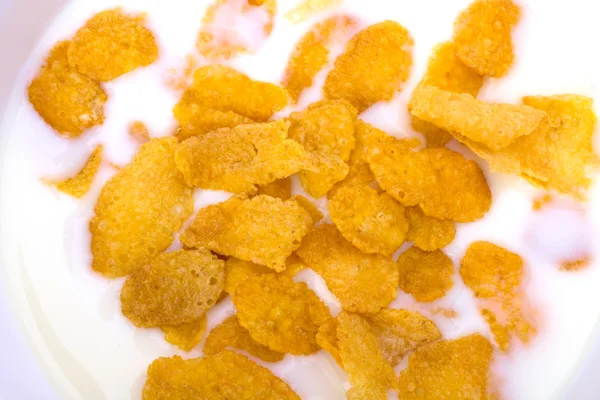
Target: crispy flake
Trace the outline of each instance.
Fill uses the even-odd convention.
[[[301,400],[285,382],[271,373],[268,369],[258,365],[244,356],[230,351],[225,351],[212,356],[185,360],[178,356],[157,359],[148,368],[147,378],[142,395],[142,400],[155,400],[176,399],[181,400],[204,399],[210,400],[227,399],[262,400]]]
[[[316,341],[319,346],[323,349],[328,352],[340,367],[343,368],[343,364],[339,354],[337,334],[337,321],[334,317],[320,326],[318,332],[316,336]]]
[[[407,235],[407,240],[413,242],[414,246],[427,251],[432,251],[446,247],[449,244],[454,240],[456,232],[456,224],[452,221],[442,220],[432,217],[426,216],[418,206],[406,207],[405,213],[406,217],[409,222],[409,229]]]
[[[260,343],[277,352],[301,355],[314,353],[319,349],[315,337],[320,326],[331,318],[328,309],[316,295],[303,283],[297,283],[286,277],[273,274],[264,274],[259,276],[251,276],[243,282],[238,285],[233,301],[237,311],[240,324],[247,329],[253,339]]]
[[[328,74],[324,87],[325,96],[330,99],[346,99],[355,106],[360,113],[376,102],[390,100],[396,91],[400,90],[402,84],[408,77],[412,59],[411,50],[413,41],[406,29],[396,22],[390,21],[386,21],[369,26],[362,30],[351,39],[346,48],[346,52],[336,59],[333,70]]]
[[[399,381],[400,389],[400,397],[404,400],[457,400],[488,399],[488,384],[490,363],[492,358],[492,345],[478,333],[455,340],[444,340],[429,344],[421,347],[409,355],[408,367],[401,372]]]
[[[91,79],[69,66],[67,54],[70,42],[64,41],[55,45],[37,75],[28,86],[28,99],[36,111],[43,119],[48,124],[59,134],[67,138],[75,138],[81,135],[85,130],[97,125],[102,125],[104,118],[104,104],[109,98],[98,82]]]
[[[78,198],[82,197],[88,192],[99,169],[102,162],[103,145],[98,145],[94,150],[81,170],[74,176],[61,181],[54,181],[46,179],[43,179],[44,182],[53,186],[62,192]]]
[[[193,136],[199,136],[223,128],[232,128],[244,124],[251,124],[255,122],[253,120],[244,116],[231,111],[222,111],[206,108],[194,113],[190,120],[178,127],[177,131],[175,135],[181,142]]]
[[[424,302],[430,302],[443,297],[451,288],[453,284],[452,279],[454,268],[453,264],[449,257],[439,250],[431,252],[423,251],[416,247],[412,247],[402,253],[397,261],[400,273],[399,287],[405,292],[412,295],[417,301]]]
[[[142,146],[129,165],[119,170],[104,186],[95,207],[95,214],[90,223],[90,229],[92,240],[93,269],[108,277],[118,277],[127,275],[137,268],[147,263],[169,247],[176,232],[180,230],[193,211],[192,191],[185,183],[174,162],[174,148],[178,141],[174,138],[153,139]]]
[[[398,268],[390,257],[377,254],[365,254],[348,242],[332,224],[322,224],[306,236],[296,253],[306,264],[310,268],[323,277],[330,291],[339,299],[344,310],[362,313],[375,313],[387,305],[396,297],[398,280]]]
[[[144,15],[131,16],[124,13],[122,9],[117,8],[98,13],[88,21],[74,36],[68,50],[68,57],[70,65],[86,76],[99,81],[110,81],[139,67],[150,65],[158,58],[159,52],[153,33],[144,26]]]
[[[295,201],[310,214],[312,219],[315,224],[322,220],[324,216],[321,211],[317,207],[317,206],[305,197],[301,195],[296,195],[291,198]]]
[[[138,268],[127,278],[121,292],[122,313],[138,327],[151,327],[167,325],[180,325],[186,323],[198,321],[218,300],[223,290],[225,277],[224,262],[205,250],[181,250],[162,254],[149,263]]]
[[[128,130],[130,137],[134,139],[137,143],[144,144],[150,140],[149,130],[143,122],[139,121],[134,121],[129,125]]]
[[[291,177],[279,179],[273,182],[258,188],[258,195],[266,195],[284,200],[290,199],[291,195]]]
[[[273,272],[273,270],[264,266],[247,261],[241,260],[234,257],[229,257],[225,263],[225,285],[224,290],[233,297],[238,285],[243,282],[251,276],[256,276]]]
[[[306,165],[307,155],[303,147],[295,141],[287,138],[289,124],[282,119],[271,123],[243,125],[232,128],[225,128],[196,137],[192,137],[177,145],[175,151],[175,163],[183,175],[188,185],[205,189],[223,190],[235,193],[255,193],[259,185],[266,185],[280,179],[285,178],[299,171]]]
[[[250,335],[246,329],[240,325],[237,316],[233,315],[212,330],[208,336],[203,349],[204,354],[208,356],[219,353],[228,348],[233,348],[243,350],[256,357],[268,362],[276,362],[282,360],[285,354],[276,352],[261,344],[256,342]]]
[[[162,326],[161,329],[164,333],[165,340],[185,351],[190,351],[200,343],[206,331],[207,325],[206,316],[202,316],[199,320],[175,326]]]
[[[413,94],[409,107],[412,115],[422,120],[433,124],[449,132],[455,132],[468,139],[488,147],[493,150],[499,150],[511,144],[518,138],[533,133],[546,116],[546,112],[524,105],[500,104],[487,103],[477,100],[468,93],[455,93],[437,88],[433,86],[420,86]]]
[[[343,0],[304,0],[296,6],[285,13],[285,18],[294,23],[298,23],[306,20],[335,6],[343,3]]]
[[[291,253],[299,247],[302,239],[312,229],[313,223],[311,215],[292,199],[285,201],[262,195],[249,199],[244,199],[233,197],[223,203],[212,205],[200,210],[191,226],[181,235],[180,239],[187,247],[196,248],[204,247],[223,255],[231,256],[256,263],[280,271],[285,270],[285,260]]]
[[[519,22],[521,10],[512,0],[476,0],[456,18],[454,30],[454,40],[457,57],[465,64],[481,75],[495,77],[500,77],[506,75],[513,62],[514,57],[511,33],[513,28]]]

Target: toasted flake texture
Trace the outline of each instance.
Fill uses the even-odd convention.
[[[176,165],[189,185],[205,189],[223,190],[235,193],[255,193],[258,186],[268,184],[287,177],[299,171],[306,165],[307,155],[303,147],[295,141],[287,138],[289,123],[282,120],[269,123],[242,125],[232,128],[224,128],[199,136],[190,138],[176,146],[175,155]]]
[[[139,121],[134,121],[129,125],[128,130],[130,137],[140,144],[143,144],[149,141],[150,139],[149,131],[147,127],[143,122]]]
[[[407,206],[419,205],[425,214],[432,217],[460,222],[469,222],[479,219],[489,210],[491,203],[491,192],[482,171],[475,162],[467,160],[460,154],[444,148],[430,148],[415,152],[407,148],[406,141],[398,140],[392,143],[385,143],[370,147],[369,164],[380,186],[395,199]]]
[[[369,26],[356,34],[347,45],[345,53],[336,59],[333,70],[327,76],[324,87],[324,94],[329,99],[346,99],[355,106],[360,113],[376,102],[390,100],[396,91],[401,90],[401,84],[408,78],[412,61],[411,49],[413,41],[406,29],[396,22],[390,21],[386,21]]]
[[[332,318],[319,327],[318,332],[316,336],[316,341],[319,346],[326,351],[331,355],[339,366],[343,368],[343,364],[339,354],[337,334],[337,319]]]
[[[158,48],[153,33],[144,26],[144,16],[128,16],[120,8],[100,12],[90,19],[74,36],[68,50],[68,58],[71,66],[78,69],[81,73],[93,79],[101,81],[110,81],[139,67],[150,65],[158,58]]]
[[[488,400],[488,381],[490,364],[492,357],[492,347],[488,341],[477,333],[456,340],[435,342],[421,347],[409,355],[408,367],[400,373],[400,398],[408,400]]]
[[[28,88],[28,99],[38,114],[59,134],[67,138],[75,138],[81,135],[85,130],[97,125],[101,125],[104,120],[104,103],[109,99],[99,83],[80,73],[76,69],[69,67],[67,53],[70,41],[63,41],[54,46],[44,64]]]
[[[453,221],[443,220],[432,217],[426,216],[418,206],[406,207],[405,214],[409,224],[409,229],[407,235],[407,240],[413,242],[414,246],[427,251],[433,251],[445,247],[454,240],[456,232],[456,225]]]
[[[178,356],[157,359],[148,368],[147,378],[142,395],[142,400],[194,400],[198,399],[209,400],[237,399],[252,400],[301,400],[285,382],[271,373],[268,369],[256,364],[244,356],[230,351],[226,351],[208,357],[184,360]]]
[[[312,105],[308,110],[290,114],[290,125],[288,136],[302,145],[312,159],[313,169],[300,171],[299,175],[303,188],[312,196],[316,198],[323,196],[332,188],[334,184],[344,179],[348,172],[349,168],[347,163],[350,157],[351,152],[355,145],[354,131],[357,114],[355,109],[347,101],[324,101]]]
[[[546,112],[548,116],[548,121],[543,121],[535,132],[530,135],[517,139],[513,144],[496,152],[462,137],[456,137],[468,145],[473,151],[488,162],[492,170],[520,175],[535,185],[579,198],[583,198],[591,183],[588,173],[597,169],[600,164],[598,157],[594,151],[592,142],[597,119],[593,109],[593,99],[584,96],[574,95],[557,95],[547,97],[539,96],[523,98],[524,104]]]
[[[62,192],[78,198],[82,197],[88,192],[99,169],[102,162],[102,156],[103,146],[99,145],[94,150],[81,170],[74,176],[61,181],[53,181],[44,179],[45,182],[55,187]]]
[[[399,285],[402,290],[412,295],[417,301],[424,302],[430,302],[438,299],[444,296],[451,288],[453,284],[452,277],[454,270],[453,264],[449,257],[439,250],[431,252],[421,250],[416,247],[412,247],[400,255],[397,262],[399,267],[400,275]]]
[[[290,199],[291,195],[291,177],[287,177],[275,181],[266,185],[260,186],[258,189],[258,194],[266,195],[284,200]]]
[[[455,45],[451,42],[446,42],[437,46],[434,50],[428,61],[427,69],[419,85],[432,86],[448,91],[456,93],[467,93],[476,97],[483,83],[483,77],[461,62],[455,53]],[[412,116],[412,126],[414,130],[421,133],[425,136],[427,143],[427,147],[443,147],[452,137],[448,132],[428,122]]]
[[[228,348],[233,348],[243,350],[256,357],[268,362],[276,362],[282,360],[285,354],[276,352],[261,344],[256,342],[250,335],[246,329],[240,325],[237,316],[233,315],[212,330],[208,336],[203,349],[204,354],[208,356],[219,353]]]
[[[233,112],[253,120],[263,122],[269,120],[274,112],[281,110],[288,102],[288,95],[284,89],[274,84],[252,80],[247,76],[231,68],[222,66],[204,66],[194,72],[194,83],[183,94],[180,100],[174,108],[174,114],[180,125],[186,124],[197,114],[204,112],[208,109]]]
[[[470,246],[461,262],[460,274],[467,287],[471,289],[478,300],[482,314],[490,326],[496,342],[502,351],[509,350],[511,338],[515,336],[522,342],[526,343],[535,335],[536,330],[533,322],[528,314],[528,300],[522,285],[524,270],[523,260],[520,256],[494,244],[487,242],[474,242]]]
[[[387,306],[397,295],[398,269],[391,257],[376,254],[366,254],[362,252],[343,237],[333,224],[322,224],[306,236],[296,254],[312,269],[325,279],[328,289],[340,300],[343,310],[362,313],[374,313]]]
[[[191,226],[181,236],[181,241],[188,247],[195,248],[204,247],[223,255],[231,256],[256,263],[280,271],[285,270],[285,260],[295,250],[299,247],[302,239],[310,230],[313,225],[311,215],[292,199],[286,201],[262,195],[249,199],[242,199],[234,196],[225,202],[216,205],[212,205],[200,210]]]
[[[259,276],[251,276],[239,284],[233,298],[240,324],[247,329],[253,339],[260,343],[277,352],[301,355],[314,353],[319,349],[315,337],[320,326],[330,318],[329,310],[314,293],[303,283],[297,283],[286,277],[273,274],[264,274]]]
[[[353,185],[339,188],[329,199],[328,205],[331,219],[344,237],[364,253],[378,253],[391,256],[404,242],[408,229],[408,222],[405,216],[403,206],[386,193],[379,193],[369,186]]]
[[[185,351],[190,351],[200,343],[206,331],[207,325],[206,316],[202,316],[199,320],[175,326],[162,326],[161,329],[164,332],[166,341],[176,346]]]
[[[301,195],[296,195],[291,198],[295,201],[310,214],[312,219],[315,224],[322,220],[324,216],[321,211],[317,207],[317,206],[305,197]]]
[[[181,142],[193,136],[198,136],[223,128],[232,128],[244,124],[251,124],[255,122],[253,120],[244,116],[231,111],[222,111],[207,108],[200,110],[196,113],[185,123],[177,129],[176,136]]]
[[[173,238],[193,212],[192,190],[186,185],[174,162],[174,148],[177,142],[176,138],[162,138],[152,140],[141,147],[130,164],[120,170],[104,186],[95,207],[95,214],[90,223],[90,229],[92,240],[93,269],[108,277],[125,276],[149,261],[168,248]]]
[[[412,351],[421,346],[441,339],[442,335],[440,331],[434,323],[417,312],[395,309],[383,309],[376,314],[365,316],[365,317],[383,352],[384,358],[393,366],[397,365],[408,352]]]
[[[337,334],[339,353],[344,369],[348,375],[352,387],[347,393],[347,399],[358,399],[383,400],[387,399],[387,389],[396,387],[396,378],[393,368],[385,359],[377,341],[367,322],[360,316],[342,311],[337,318]]]
[[[519,22],[521,10],[512,0],[476,0],[456,18],[454,30],[454,40],[457,57],[465,64],[481,75],[495,77],[500,77],[506,75],[512,65],[514,57],[511,33],[513,28]]]
[[[344,36],[356,28],[357,23],[355,19],[344,15],[335,15],[315,25],[310,31],[306,33],[296,45],[286,67],[282,84],[287,90],[294,102],[297,102],[304,89],[312,86],[314,77],[320,71],[328,64],[329,58],[329,48],[335,43],[341,40],[340,36]]]
[[[121,292],[122,313],[138,327],[151,327],[167,325],[178,325],[199,320],[218,300],[223,290],[225,277],[224,262],[205,250],[181,250],[173,252],[161,254],[149,263],[138,268],[127,278]]]
[[[500,104],[487,103],[477,100],[468,93],[455,93],[437,88],[433,86],[420,86],[413,94],[409,107],[412,115],[422,120],[433,124],[449,132],[456,132],[468,139],[484,145],[493,150],[499,150],[514,142],[517,138],[532,134],[546,116],[546,112],[524,105]]]
[[[251,262],[238,259],[234,257],[229,257],[225,263],[225,285],[224,290],[233,297],[238,285],[243,282],[251,276],[257,276],[263,274],[272,272],[272,269]]]

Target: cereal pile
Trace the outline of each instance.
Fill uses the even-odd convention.
[[[507,75],[514,58],[511,33],[522,12],[512,0],[477,0],[456,18],[453,40],[437,45],[408,105],[413,127],[426,140],[393,137],[361,120],[361,113],[377,102],[388,101],[401,90],[411,71],[413,38],[399,22],[385,21],[366,26],[351,16],[335,15],[319,22],[295,45],[280,85],[255,80],[219,62],[251,50],[236,38],[221,43],[214,13],[228,0],[218,0],[208,11],[196,45],[208,64],[200,66],[173,111],[178,127],[171,137],[153,138],[140,122],[132,123],[129,134],[142,145],[130,164],[119,170],[102,188],[90,226],[93,269],[108,278],[126,277],[121,293],[122,313],[138,328],[162,328],[167,341],[188,352],[203,343],[203,357],[185,360],[177,356],[157,359],[149,366],[143,399],[299,399],[285,382],[237,351],[269,363],[281,361],[287,355],[309,355],[325,349],[347,374],[350,382],[348,399],[387,399],[388,389],[397,392],[402,399],[496,399],[490,367],[494,350],[509,351],[514,340],[528,343],[537,332],[522,285],[527,263],[518,255],[491,242],[475,241],[466,251],[455,276],[455,265],[442,249],[455,240],[456,223],[471,223],[484,217],[492,205],[492,194],[479,164],[443,146],[452,139],[463,143],[494,171],[517,175],[542,188],[583,200],[591,183],[588,172],[600,164],[591,144],[596,121],[590,98],[572,94],[524,97],[521,104],[493,104],[476,99],[485,79]],[[72,139],[104,121],[105,94],[101,84],[158,59],[155,37],[144,24],[144,18],[115,9],[98,13],[69,40],[57,43],[29,87],[29,100],[38,113],[59,135]],[[490,328],[491,340],[476,334],[449,341],[431,319],[413,310],[388,308],[401,291],[423,304],[443,298],[459,278],[473,294],[480,312]],[[81,198],[88,190],[103,160],[100,145],[78,175],[60,182],[47,182],[65,193]],[[343,309],[336,317],[307,284],[293,280],[295,274],[307,268],[320,275]],[[276,119],[287,106],[296,104],[324,68],[330,68],[322,89],[324,99]],[[221,203],[194,211],[193,189],[228,191],[234,196]],[[228,296],[237,310],[207,334],[207,312]],[[243,2],[240,13],[261,6],[269,16],[263,32],[270,35],[276,10],[275,0]],[[292,191],[291,176],[295,175],[309,197],[327,199],[328,218],[310,199]],[[330,49],[346,41],[345,51],[332,61]],[[306,3],[288,18],[315,11]],[[177,237],[184,248],[165,252]],[[394,370],[404,359],[406,367],[397,375]],[[315,2],[316,10],[336,1]],[[398,255],[400,248],[407,242],[413,245]]]

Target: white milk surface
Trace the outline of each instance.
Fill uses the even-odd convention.
[[[171,0],[75,0],[60,14],[42,38],[17,82],[3,129],[0,162],[1,183],[0,202],[2,265],[6,265],[9,285],[26,332],[41,361],[65,399],[108,400],[140,399],[147,366],[157,357],[178,354],[188,358],[202,355],[199,349],[186,354],[165,342],[160,331],[136,329],[120,314],[119,293],[123,280],[106,280],[91,270],[88,225],[99,190],[114,171],[106,162],[89,193],[79,201],[41,184],[40,177],[68,177],[79,169],[97,143],[104,143],[106,159],[124,166],[139,147],[127,134],[127,125],[136,119],[145,123],[154,137],[172,134],[175,124],[171,110],[179,95],[165,84],[170,68],[182,68],[186,56],[192,53],[207,1]],[[518,178],[489,173],[482,163],[494,196],[492,208],[483,220],[459,226],[456,240],[445,250],[457,266],[470,242],[487,239],[523,255],[527,266],[526,292],[538,313],[539,334],[527,347],[514,342],[510,354],[496,354],[494,368],[500,390],[506,399],[536,400],[563,398],[562,389],[584,354],[600,312],[600,270],[597,259],[600,225],[600,186],[594,185],[587,205],[561,199],[539,212],[532,212],[532,200],[541,193]],[[25,90],[54,42],[68,38],[94,13],[115,5],[147,13],[149,25],[158,38],[161,54],[158,62],[104,85],[109,96],[105,125],[92,129],[75,142],[59,138],[37,115],[26,100]],[[591,45],[600,35],[594,1],[521,0],[524,16],[515,33],[516,65],[507,78],[488,81],[481,95],[486,100],[516,102],[524,94],[580,93],[599,99],[600,65]],[[471,0],[349,0],[329,13],[345,11],[359,18],[364,25],[392,18],[407,27],[415,39],[413,72],[404,89],[388,103],[375,105],[360,117],[397,136],[417,135],[411,131],[406,107],[410,92],[420,79],[433,45],[451,38],[453,19]],[[324,351],[309,357],[286,356],[282,362],[266,365],[289,384],[304,399],[342,400],[349,385],[345,374]],[[282,17],[297,2],[281,0],[273,34],[256,54],[240,56],[229,63],[255,79],[279,82],[293,45],[311,25],[327,14],[294,26]],[[413,308],[429,316],[435,307],[455,308],[459,316],[453,319],[432,315],[448,339],[477,331],[490,337],[471,294],[456,274],[454,287],[445,298],[431,305],[417,304],[412,297],[401,293],[392,306]],[[328,292],[322,279],[306,270],[296,278],[305,281],[323,298],[335,314],[340,309],[335,298]],[[580,272],[559,272],[560,261],[591,255],[591,266]],[[235,310],[228,299],[209,312],[209,330]],[[196,208],[227,199],[227,193],[197,191]],[[261,35],[254,22],[237,19],[232,29]],[[304,93],[302,105],[317,99],[321,93],[318,87]],[[452,148],[472,158],[468,150],[455,143]],[[326,210],[326,203],[320,199],[317,203]],[[323,82],[324,72],[315,81]]]

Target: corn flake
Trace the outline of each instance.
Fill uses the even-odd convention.
[[[204,354],[208,356],[219,353],[228,348],[233,348],[243,350],[256,357],[268,362],[275,362],[280,361],[285,357],[283,353],[276,352],[261,344],[256,342],[250,335],[246,329],[240,325],[237,316],[233,315],[212,330],[208,336],[203,349]]]
[[[239,125],[246,124],[252,124],[254,121],[244,116],[231,111],[223,111],[211,109],[204,109],[196,113],[184,124],[178,127],[175,135],[181,142],[193,136],[199,136],[223,128],[233,128]]]
[[[513,62],[514,57],[511,33],[513,28],[519,21],[521,12],[520,7],[511,0],[477,0],[460,14],[455,23],[454,32],[454,40],[457,57],[465,64],[481,75],[495,77],[500,77],[506,75]]]
[[[343,3],[343,0],[303,0],[302,2],[290,10],[285,13],[285,17],[292,23],[298,23],[306,20],[316,15],[325,11],[330,8]]]
[[[212,356],[185,360],[178,356],[156,359],[148,368],[147,378],[142,395],[142,400],[187,399],[206,399],[210,400],[225,399],[268,400],[301,400],[285,382],[271,373],[268,369],[258,365],[244,356],[230,351],[225,351]]]
[[[247,261],[241,260],[234,257],[229,257],[225,262],[225,283],[224,290],[233,297],[238,285],[243,282],[251,276],[256,276],[273,272],[273,270],[264,266]]]
[[[284,200],[290,199],[291,195],[291,177],[287,177],[275,181],[266,185],[260,186],[257,193],[259,195],[266,195]]]
[[[164,333],[165,340],[185,351],[190,351],[200,343],[206,331],[207,325],[206,316],[202,316],[199,320],[175,326],[162,326],[161,329]]]
[[[354,105],[361,113],[376,102],[390,100],[396,91],[400,90],[402,83],[408,78],[412,61],[411,49],[413,41],[406,29],[396,22],[390,21],[385,21],[370,26],[362,30],[351,39],[346,48],[346,52],[336,59],[333,70],[327,76],[324,87],[325,97],[331,99],[345,99]]]
[[[301,195],[296,195],[291,198],[295,201],[310,214],[314,224],[315,224],[322,220],[324,217],[323,213],[317,208],[317,206],[305,197]]]
[[[412,244],[422,250],[432,251],[446,247],[449,244],[454,240],[456,232],[456,225],[453,221],[443,220],[432,217],[426,216],[418,206],[414,206],[405,208],[405,214],[409,224],[409,229],[406,237],[408,241],[414,242]]]
[[[455,340],[443,340],[420,347],[408,356],[408,367],[401,372],[399,382],[400,388],[399,397],[405,400],[459,400],[488,399],[488,387],[489,371],[493,349],[487,340],[478,333]]]
[[[386,193],[379,193],[374,189],[368,186],[353,185],[338,188],[330,198],[328,205],[331,219],[344,237],[348,241],[365,253],[378,253],[391,256],[404,242],[409,226],[405,215],[403,206]]]
[[[342,361],[339,354],[337,334],[337,319],[332,318],[320,326],[318,332],[316,336],[316,341],[319,346],[323,349],[328,352],[340,367],[343,368]]]
[[[142,146],[129,165],[119,170],[103,187],[95,207],[95,214],[90,223],[90,229],[92,240],[93,269],[108,277],[118,277],[127,275],[137,268],[148,263],[155,257],[169,247],[176,232],[180,230],[193,211],[192,190],[185,183],[174,163],[174,148],[178,141],[174,138],[162,138],[152,140]]]
[[[174,116],[182,126],[189,122],[196,115],[203,112],[207,109],[224,111],[230,111],[255,121],[264,122],[269,120],[275,112],[280,110],[288,104],[288,95],[284,89],[274,84],[252,80],[247,76],[231,68],[222,66],[204,66],[194,72],[194,83],[183,94],[180,100],[174,108]]]
[[[126,280],[121,292],[122,313],[138,327],[151,327],[167,325],[176,325],[197,321],[214,305],[223,291],[225,275],[224,268],[224,262],[205,250],[181,250],[173,252],[161,254],[149,263],[135,270]]]
[[[298,142],[303,146],[312,159],[313,170],[301,170],[299,175],[303,188],[312,196],[316,198],[323,196],[332,188],[334,184],[344,179],[348,172],[349,168],[347,163],[350,157],[351,152],[355,145],[354,131],[357,114],[355,109],[346,101],[325,101],[311,105],[307,111],[291,113],[290,118],[291,123],[288,134],[290,138]]]
[[[130,137],[134,139],[138,143],[143,144],[149,141],[150,139],[149,131],[147,127],[143,122],[139,121],[134,121],[129,125],[128,130]]]
[[[412,295],[417,301],[424,302],[430,302],[443,297],[451,288],[453,284],[452,277],[454,270],[453,264],[449,257],[442,252],[438,250],[432,252],[424,251],[416,247],[412,247],[400,255],[398,262],[400,273],[399,287],[405,292]]]
[[[104,121],[104,105],[108,97],[99,83],[80,73],[76,69],[69,67],[67,53],[70,42],[64,41],[55,45],[37,75],[30,84],[28,90],[28,97],[35,110],[43,119],[48,124],[59,134],[67,138],[75,138],[81,135],[85,130],[97,125],[101,125]]]
[[[310,230],[313,225],[311,215],[294,200],[285,201],[262,195],[249,199],[244,199],[233,197],[223,203],[209,206],[199,211],[194,222],[180,237],[183,244],[192,248],[207,248],[219,254],[236,257],[240,259],[264,265],[277,271],[284,271],[286,258],[299,247],[302,239]]]
[[[54,181],[46,179],[42,181],[53,186],[62,192],[78,198],[82,197],[88,192],[99,169],[102,162],[102,156],[103,146],[99,144],[94,150],[81,170],[74,176],[61,181]]]
[[[387,389],[396,387],[396,376],[392,367],[385,359],[377,341],[367,322],[358,315],[342,311],[337,318],[337,342],[339,350],[339,355],[352,387],[347,393],[347,399],[354,399],[387,400]]]
[[[493,150],[499,150],[509,145],[518,138],[532,134],[546,116],[546,112],[524,105],[500,104],[487,103],[477,100],[468,93],[455,93],[439,89],[432,86],[421,86],[414,92],[409,106],[411,114],[422,120],[433,124],[449,132],[456,132],[468,139],[484,145]]]
[[[441,339],[442,335],[440,331],[434,323],[417,312],[405,310],[391,309],[383,309],[376,314],[365,316],[365,318],[368,323],[382,350],[385,360],[393,366],[397,365],[407,353],[416,349],[421,346]]]
[[[235,193],[256,193],[258,185],[265,185],[289,176],[299,171],[306,165],[307,155],[302,146],[293,140],[287,138],[289,124],[282,119],[271,123],[243,125],[232,128],[224,128],[196,137],[192,137],[177,145],[175,152],[175,163],[189,185],[205,189],[223,190]]]
[[[110,81],[139,67],[150,65],[158,58],[158,48],[153,33],[144,26],[144,15],[134,16],[126,15],[121,8],[100,12],[86,22],[85,26],[78,30],[72,40],[68,50],[68,57],[70,65],[86,76],[99,81]]]
[[[319,348],[315,338],[320,326],[331,318],[328,309],[315,294],[303,283],[297,283],[286,277],[273,274],[264,274],[259,276],[251,276],[237,286],[233,302],[236,307],[240,324],[247,329],[253,339],[274,351],[299,355],[315,353]]]
[[[339,300],[344,310],[362,313],[374,313],[387,306],[397,296],[398,268],[391,258],[378,254],[365,254],[348,242],[332,224],[322,224],[306,236],[296,253],[308,267],[312,269],[324,279],[328,288]]]

